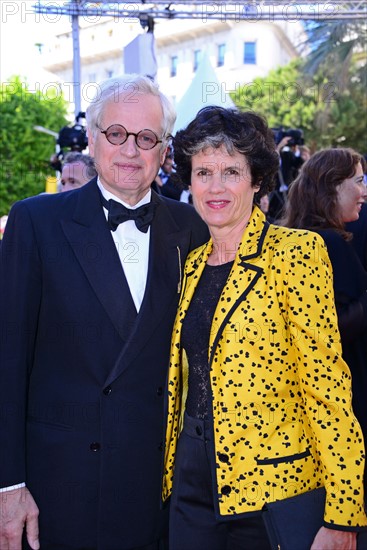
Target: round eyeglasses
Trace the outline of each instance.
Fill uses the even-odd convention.
[[[146,129],[141,130],[137,133],[129,132],[121,125],[117,124],[113,124],[105,130],[99,128],[109,142],[110,143],[117,146],[125,143],[130,135],[134,136],[136,145],[141,149],[146,150],[154,148],[157,144],[163,142],[158,137],[152,130]]]

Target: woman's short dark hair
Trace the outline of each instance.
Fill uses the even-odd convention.
[[[316,229],[334,228],[348,240],[349,235],[345,230],[338,203],[338,186],[355,175],[359,162],[364,169],[365,163],[363,157],[353,149],[347,148],[331,148],[322,150],[316,153],[302,165],[299,175],[291,185],[286,204],[284,215],[281,221],[282,225],[289,227],[304,229]]]
[[[279,156],[276,150],[274,137],[264,118],[253,112],[242,112],[236,109],[213,106],[209,106],[200,110],[193,121],[184,129],[177,132],[173,140],[174,156],[178,178],[183,185],[187,187],[190,183],[192,165],[191,160],[193,156],[208,148],[219,148],[223,145],[229,154],[242,153],[245,157],[250,169],[252,180],[252,186],[260,186],[257,197],[267,194],[274,187],[274,177],[279,167]]]

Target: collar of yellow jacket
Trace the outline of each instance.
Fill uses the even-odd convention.
[[[260,254],[267,229],[269,225],[263,213],[255,204],[248,223],[246,227],[236,254],[235,263],[240,265],[244,262],[256,257]],[[207,243],[193,251],[187,259],[185,267],[185,274],[188,276],[197,269],[200,264],[205,265],[210,254],[213,248],[213,242],[211,238]]]

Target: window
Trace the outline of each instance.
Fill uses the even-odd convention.
[[[171,59],[171,63],[170,76],[173,77],[177,75],[177,74],[178,56],[172,56]]]
[[[256,42],[245,42],[244,45],[244,64],[256,64]]]
[[[225,44],[219,44],[218,47],[217,67],[221,67],[224,65],[225,51]]]
[[[202,50],[198,49],[194,51],[193,70],[195,73],[199,65],[201,57],[201,51]]]

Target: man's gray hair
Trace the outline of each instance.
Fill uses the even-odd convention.
[[[95,166],[94,159],[90,155],[81,153],[82,152],[71,151],[65,155],[62,161],[62,167],[67,164],[83,163],[86,168],[86,175],[91,179],[95,177],[97,173]]]
[[[98,85],[95,97],[92,100],[86,111],[86,119],[89,130],[93,133],[100,127],[103,111],[106,105],[112,101],[116,102],[121,101],[122,94],[124,103],[137,103],[141,95],[149,94],[159,98],[162,108],[163,115],[162,128],[163,135],[166,139],[171,133],[176,119],[176,112],[168,97],[163,94],[159,89],[158,85],[148,77],[136,74],[126,74],[119,77],[113,77],[102,82]],[[163,140],[163,146],[166,145],[166,140]]]

